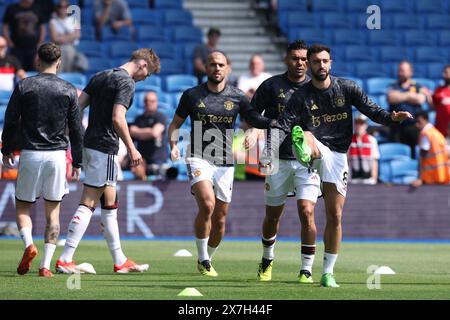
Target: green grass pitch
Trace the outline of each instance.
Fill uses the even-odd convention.
[[[337,281],[342,287],[336,289],[319,287],[318,283],[322,268],[323,246],[319,244],[313,271],[315,283],[310,285],[302,285],[296,282],[299,269],[299,243],[279,241],[276,245],[275,258],[272,281],[267,283],[256,282],[257,265],[261,256],[261,246],[259,241],[223,241],[212,262],[219,274],[218,278],[204,278],[196,271],[196,253],[194,241],[123,241],[124,252],[137,262],[150,264],[149,272],[141,274],[113,274],[113,265],[105,242],[97,240],[93,241],[82,241],[75,257],[77,263],[86,262],[92,263],[98,273],[94,275],[81,275],[80,289],[69,290],[66,286],[69,275],[57,275],[50,279],[37,277],[37,273],[43,249],[43,241],[36,241],[40,253],[34,261],[31,271],[25,276],[16,275],[16,267],[22,253],[22,241],[18,240],[2,239],[0,243],[0,299],[138,299],[165,300],[188,299],[203,300],[229,299],[260,300],[348,299],[450,299],[450,244],[380,243],[343,243],[335,270]],[[381,275],[381,289],[368,289],[367,280],[369,276],[366,269],[371,265],[386,265],[392,268],[396,275]],[[194,287],[202,293],[203,297],[180,297],[176,295],[186,287]],[[173,257],[174,253],[180,249],[187,249],[195,255],[191,257]],[[58,246],[52,264],[52,268],[62,249]]]

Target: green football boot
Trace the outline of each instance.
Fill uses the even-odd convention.
[[[323,274],[320,281],[320,285],[323,287],[329,287],[336,288],[340,287],[336,282],[333,274],[329,273],[325,273],[327,274]]]
[[[208,259],[204,261],[200,262],[197,263],[197,268],[200,273],[205,276],[213,277],[217,277],[218,275],[218,274],[215,270]]]
[[[292,138],[293,148],[294,154],[296,158],[302,165],[306,167],[310,167],[310,163],[312,158],[312,151],[305,138],[304,130],[299,126],[294,126],[292,130]]]

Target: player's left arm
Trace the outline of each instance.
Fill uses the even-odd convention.
[[[14,157],[13,152],[16,147],[18,147],[14,145],[15,138],[17,134],[17,130],[19,126],[20,118],[20,83],[16,85],[16,86],[10,99],[5,112],[5,117],[3,129],[2,134],[2,146],[3,162],[5,166],[9,167],[14,164]]]
[[[78,99],[79,103],[80,112],[81,111],[83,111],[90,103],[90,98],[89,94],[88,94],[84,91],[82,91]]]
[[[256,128],[263,129],[268,129],[273,119],[266,118],[266,117],[261,115],[255,108],[253,108],[249,101],[247,97],[243,95],[242,97],[241,95],[240,106],[240,113],[241,117],[243,117],[247,123]]]
[[[77,180],[79,179],[80,171],[82,164],[82,157],[83,135],[83,130],[81,122],[81,116],[80,109],[77,102],[78,101],[76,91],[74,87],[71,105],[69,109],[67,123],[69,131],[69,136],[71,145],[72,163],[72,176]]]
[[[386,111],[370,99],[368,97],[366,94],[357,84],[353,82],[347,86],[347,93],[353,106],[354,106],[362,113],[368,117],[373,121],[380,124],[386,125],[390,125],[394,122],[401,122],[409,118],[413,118],[411,114],[405,111],[395,112],[390,113]]]

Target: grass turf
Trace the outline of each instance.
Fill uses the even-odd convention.
[[[97,271],[96,275],[81,275],[81,289],[69,290],[66,285],[69,275],[56,275],[51,279],[42,278],[37,276],[40,259],[43,253],[43,241],[36,241],[40,252],[28,274],[22,277],[16,274],[17,264],[22,254],[22,242],[18,240],[2,239],[0,243],[0,299],[147,299],[156,300],[193,299],[197,300],[234,299],[266,300],[341,299],[450,299],[450,270],[449,266],[450,244],[376,243],[343,243],[335,269],[336,278],[341,287],[336,289],[319,287],[318,283],[322,269],[323,245],[318,245],[313,272],[314,284],[302,285],[297,282],[297,276],[299,269],[299,244],[294,242],[277,242],[272,281],[266,283],[256,282],[257,265],[261,256],[261,244],[257,241],[238,242],[225,240],[216,253],[213,263],[220,277],[211,279],[201,276],[196,269],[196,251],[194,241],[123,241],[122,245],[125,253],[139,263],[150,263],[150,270],[142,274],[113,275],[113,266],[105,241],[82,241],[75,256],[77,263],[86,262],[92,263]],[[398,274],[381,276],[381,289],[368,290],[366,282],[369,276],[366,269],[371,265],[388,265]],[[186,287],[194,287],[202,293],[204,297],[178,297],[177,294]],[[180,249],[187,249],[194,254],[193,257],[174,257],[173,254]],[[62,249],[58,246],[52,264],[52,268]]]

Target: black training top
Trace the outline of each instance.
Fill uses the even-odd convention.
[[[2,151],[3,155],[9,154],[18,148],[22,149],[47,151],[54,150],[68,150],[68,140],[66,134],[66,125],[68,126],[73,162],[73,166],[79,168],[82,163],[82,143],[83,137],[80,112],[78,102],[76,88],[71,84],[59,78],[55,74],[42,73],[23,79],[16,85],[5,112],[5,121],[2,136]],[[20,137],[18,146],[15,141],[18,134]]]
[[[290,134],[293,126],[299,124],[304,131],[309,131],[321,142],[332,150],[341,153],[346,153],[350,145],[353,131],[352,106],[355,106],[360,112],[368,117],[375,122],[385,125],[389,125],[393,123],[389,112],[386,111],[369,99],[365,93],[354,81],[335,77],[331,77],[331,84],[329,88],[321,90],[313,86],[312,81],[310,81],[299,88],[292,96],[287,106],[279,118],[275,128],[281,129],[280,136],[280,141],[284,140],[284,135]]]
[[[128,109],[132,104],[135,88],[135,82],[125,69],[115,68],[99,72],[93,76],[83,91],[87,93],[90,97],[89,120],[84,139],[84,146],[107,154],[117,154],[119,149],[119,138],[114,128],[112,118],[113,106],[118,103]]]
[[[296,83],[289,80],[286,73],[273,76],[266,80],[259,86],[252,99],[251,104],[258,112],[263,113],[264,111],[264,116],[271,119],[277,119],[287,104],[293,93],[302,85],[310,79],[307,74],[305,80],[299,83]],[[286,160],[295,160],[292,150],[292,142],[290,134],[280,146],[279,154],[280,154],[279,158]]]
[[[209,90],[206,83],[197,86],[184,91],[175,114],[184,119],[190,116],[191,122],[191,156],[204,159],[212,164],[220,166],[234,166],[232,150],[232,145],[235,121],[239,113],[251,126],[259,128],[268,128],[271,120],[260,115],[256,110],[251,107],[250,103],[244,93],[236,87],[227,84],[222,92],[216,93]]]

